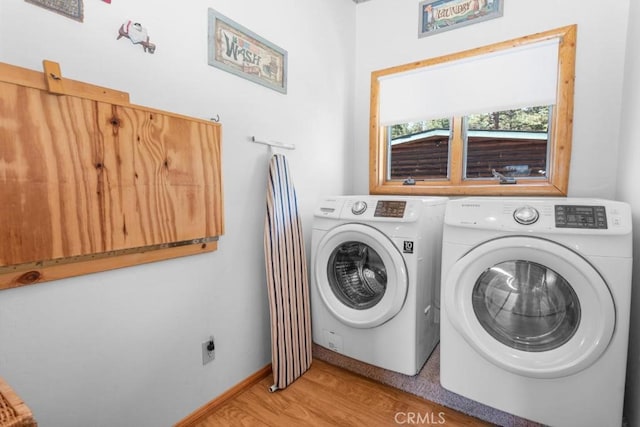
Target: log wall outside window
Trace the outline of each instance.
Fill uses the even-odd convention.
[[[502,139],[470,138],[467,151],[467,178],[492,178],[492,169],[507,175],[512,175],[512,171],[509,167],[526,165],[529,171],[526,176],[537,177],[545,177],[538,171],[546,171],[547,141],[532,139]],[[409,177],[416,179],[441,179],[447,177],[447,170],[449,150],[448,137],[432,137],[405,143],[393,145],[391,149],[391,180],[403,180]]]

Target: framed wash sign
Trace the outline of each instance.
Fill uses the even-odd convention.
[[[208,9],[208,64],[267,87],[286,94],[287,90],[287,52],[283,49],[266,40],[234,21],[212,9]]]
[[[428,0],[419,2],[419,37],[423,37],[463,26],[472,24],[499,17],[503,15],[503,0]]]

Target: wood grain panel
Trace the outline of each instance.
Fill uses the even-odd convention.
[[[93,167],[87,167],[95,162],[98,155],[91,141],[95,139],[95,128],[93,103],[79,98],[53,96],[38,90],[0,82],[0,91],[3,100],[0,104],[0,199],[2,205],[0,235],[0,263],[5,266],[43,259],[62,258],[105,250],[100,228],[100,213],[95,195],[98,190],[97,176]]]
[[[105,102],[97,101],[101,88],[65,80],[63,87],[73,86],[74,96],[53,94],[47,91],[42,74],[0,63],[0,224],[0,289],[128,265],[213,250],[218,244],[206,244],[223,233],[223,217],[221,173],[221,132],[219,124],[132,105],[123,105],[129,95],[106,89]],[[42,270],[56,266],[52,275]],[[70,260],[83,263],[75,268]],[[189,244],[195,245],[194,250],[183,248]],[[147,253],[158,249],[154,256]],[[145,254],[136,258],[135,253]]]
[[[105,190],[100,203],[104,206],[107,242],[110,250],[188,240],[222,234],[222,211],[219,179],[220,171],[214,159],[219,159],[219,137],[215,127],[201,122],[193,122],[141,109],[98,103],[98,118],[103,134],[101,149],[105,154],[100,176]]]

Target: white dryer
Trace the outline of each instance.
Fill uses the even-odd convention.
[[[312,236],[311,269],[312,340],[317,344],[355,359],[383,368],[409,375],[418,373],[439,340],[439,315],[437,307],[443,218],[447,198],[437,197],[425,198],[390,196],[343,196],[322,200],[315,209]]]
[[[628,204],[596,199],[556,198],[465,198],[451,201],[447,205],[443,235],[441,344],[441,383],[444,388],[477,401],[513,414],[552,426],[621,426],[629,323],[632,259],[631,213]]]

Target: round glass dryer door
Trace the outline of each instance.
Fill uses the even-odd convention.
[[[496,239],[475,247],[455,263],[449,272],[442,290],[447,317],[471,347],[496,366],[518,374],[536,378],[555,378],[570,375],[588,367],[598,359],[610,342],[615,326],[615,308],[609,288],[597,271],[587,260],[565,247],[545,239],[516,236]]]
[[[330,230],[319,243],[314,263],[315,284],[324,303],[331,313],[342,322],[353,327],[366,328],[378,326],[392,318],[402,309],[408,289],[408,279],[405,263],[400,252],[389,238],[376,229],[362,224],[346,224]]]
[[[502,343],[515,349],[532,352],[548,351],[560,347],[574,335],[579,325],[581,312],[579,299],[570,284],[560,275],[549,268],[534,262],[522,260],[511,260],[498,263],[484,271],[477,280],[472,292],[472,304],[476,317],[486,332]]]

